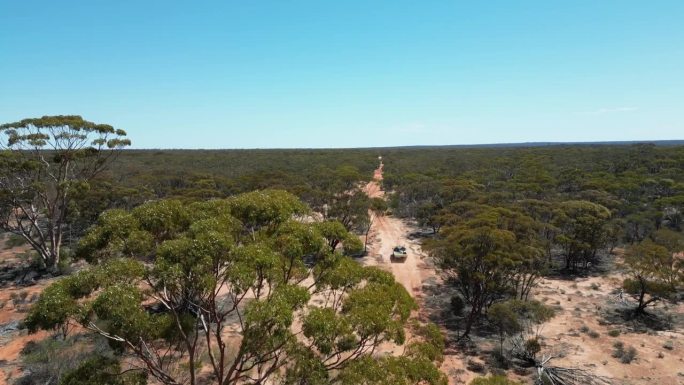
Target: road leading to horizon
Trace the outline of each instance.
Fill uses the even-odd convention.
[[[409,239],[409,234],[416,229],[405,221],[393,216],[384,215],[376,218],[372,224],[371,233],[371,240],[368,255],[364,260],[364,264],[380,266],[392,272],[396,280],[403,285],[410,294],[414,297],[420,294],[423,278],[423,264],[420,260],[423,256],[419,243],[415,240]],[[365,186],[364,190],[369,197],[377,197],[384,198],[385,194],[379,183],[382,179],[382,163],[374,173],[374,178]],[[405,261],[391,261],[392,248],[399,245],[405,246],[409,252]]]

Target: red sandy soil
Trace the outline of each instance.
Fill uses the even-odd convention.
[[[419,239],[409,239],[409,234],[419,229],[409,222],[393,216],[379,216],[375,221],[371,230],[370,244],[368,256],[364,258],[363,263],[372,266],[378,266],[392,272],[396,280],[402,284],[422,308],[422,287],[423,281],[429,278],[438,278],[435,271],[425,262],[426,254],[422,252]],[[448,375],[450,384],[458,384],[457,380],[468,382],[477,375],[466,370],[465,357],[460,354],[445,354],[443,363],[440,369]],[[371,197],[384,197],[384,192],[381,188],[379,183],[382,179],[382,163],[379,168],[375,170],[373,179],[365,186],[364,191]],[[408,250],[406,261],[394,261],[390,259],[393,247],[399,245],[404,245]],[[381,351],[399,355],[402,351],[402,347],[384,346]],[[422,309],[416,312],[413,316],[421,319],[425,319]]]
[[[2,306],[0,309],[0,326],[15,321],[19,321],[23,319],[29,306],[28,300],[34,296],[39,294],[52,281],[44,280],[35,285],[28,287],[18,287],[14,285],[0,289],[0,303]],[[4,336],[0,337],[0,361],[4,361],[7,363],[1,367],[0,374],[0,385],[10,384],[8,379],[18,377],[19,372],[17,365],[20,352],[27,342],[41,340],[47,337],[49,333],[45,332],[40,332],[30,335],[24,330],[11,332]],[[4,245],[0,241],[0,261],[5,265],[15,265],[21,262],[17,256],[26,251],[26,247],[20,247],[9,250],[4,250]],[[10,297],[17,293],[26,292],[27,303],[15,305]]]
[[[420,297],[423,280],[434,273],[427,268],[423,260],[425,256],[421,251],[419,242],[408,238],[409,233],[415,229],[407,222],[392,216],[381,215],[375,218],[371,230],[370,244],[368,255],[364,260],[364,264],[381,266],[394,274],[396,280],[402,284],[414,297]],[[378,182],[382,180],[382,165],[374,172],[374,179],[365,186],[364,190],[368,196],[384,198],[384,194]],[[406,261],[392,261],[390,257],[394,246],[405,246],[408,250]]]
[[[542,301],[551,306],[561,306],[555,318],[544,326],[541,333],[547,346],[545,350],[555,353],[564,352],[567,356],[553,361],[554,365],[577,367],[589,370],[599,375],[615,379],[616,384],[623,384],[639,385],[643,384],[678,385],[684,384],[684,330],[677,328],[673,330],[644,333],[636,333],[627,329],[625,324],[600,325],[599,320],[603,318],[604,308],[620,305],[627,307],[635,305],[631,300],[622,305],[617,295],[610,293],[621,285],[622,278],[617,273],[604,277],[579,278],[572,280],[543,280],[535,291],[535,299]],[[618,359],[611,357],[615,341],[622,341],[626,347],[633,346],[638,352],[637,359],[630,364],[622,364]],[[673,314],[683,314],[684,304],[668,307],[667,312]],[[579,330],[584,326],[600,334],[598,338],[593,338]],[[615,329],[620,330],[621,334],[616,337],[609,336],[608,332]],[[667,341],[671,341],[675,349],[670,350],[663,348]]]
[[[617,273],[604,277],[578,278],[574,280],[544,279],[533,293],[534,298],[556,308],[556,317],[542,327],[541,336],[545,345],[543,352],[554,354],[563,353],[565,357],[552,360],[554,366],[582,368],[614,380],[614,384],[640,385],[645,384],[672,385],[684,385],[684,330],[680,329],[644,334],[635,333],[620,325],[599,325],[602,307],[611,306],[616,296],[609,293],[620,286],[623,278]],[[439,278],[433,268],[425,262],[426,255],[421,251],[419,241],[411,239],[407,236],[417,229],[413,224],[392,216],[380,216],[374,222],[369,241],[369,255],[363,260],[364,264],[382,267],[393,273],[398,281],[407,289],[422,307],[422,282],[431,277]],[[448,376],[450,385],[468,383],[479,374],[466,370],[466,362],[470,359],[479,360],[450,350],[445,353],[445,358],[441,368]],[[611,356],[614,341],[621,341],[627,346],[634,346],[638,352],[638,358],[630,364],[623,364]],[[374,174],[374,179],[365,186],[365,192],[371,197],[385,197],[379,183],[382,179],[382,163]],[[406,262],[394,262],[389,259],[395,245],[405,245],[409,251]],[[585,325],[601,335],[594,339],[579,330]],[[684,304],[669,307],[668,312],[681,314],[684,310]],[[608,332],[613,329],[621,329],[622,333],[617,337],[609,337]],[[385,347],[384,352],[400,353],[402,348]],[[672,341],[675,349],[669,350],[663,347],[667,341]],[[423,309],[413,316],[422,318]],[[598,290],[592,289],[592,284],[598,285]]]
[[[546,324],[541,331],[545,352],[556,353],[563,352],[565,357],[553,360],[554,365],[583,368],[614,379],[614,384],[640,385],[645,384],[670,385],[684,385],[684,330],[680,329],[644,334],[633,333],[623,326],[599,324],[601,308],[614,304],[615,298],[611,291],[620,286],[621,278],[617,273],[604,277],[578,278],[574,280],[544,279],[533,293],[534,298],[557,308],[557,316]],[[419,240],[409,239],[409,234],[417,230],[413,224],[392,216],[381,216],[376,218],[369,239],[369,254],[361,261],[365,264],[377,266],[393,273],[398,281],[411,293],[421,307],[413,316],[424,320],[422,282],[429,278],[439,278],[434,270],[426,261],[426,256],[421,250]],[[26,331],[18,331],[0,339],[0,360],[5,360],[0,376],[0,385],[10,384],[19,374],[19,352],[28,341],[44,339],[49,335],[46,331],[27,336]],[[0,290],[0,302],[6,303],[0,310],[0,325],[25,317],[27,305],[13,305],[10,296],[13,292],[28,291],[28,298],[44,289],[51,281],[45,280],[33,286],[25,288],[11,286]],[[450,350],[445,353],[445,358],[441,368],[448,376],[450,385],[465,384],[479,375],[466,370],[466,361],[470,358],[459,352]],[[611,356],[613,343],[618,340],[629,346],[634,346],[638,352],[637,359],[630,364],[623,364]],[[379,183],[382,179],[382,165],[375,171],[374,179],[366,185],[364,190],[370,197],[385,197]],[[392,248],[397,245],[403,245],[409,250],[407,258],[404,262],[390,260]],[[10,264],[22,250],[0,250],[0,260]],[[379,350],[387,354],[401,354],[404,348],[388,344]],[[579,332],[583,325],[600,334],[598,338],[591,338],[588,334]],[[667,311],[674,314],[684,312],[684,305],[671,306]],[[609,337],[608,330],[621,329],[619,337]],[[227,330],[226,334],[238,340],[240,335],[234,330]],[[667,341],[672,341],[674,348],[669,350],[663,347]]]

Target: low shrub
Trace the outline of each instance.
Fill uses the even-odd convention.
[[[637,355],[637,350],[633,347],[629,346],[624,352],[620,360],[623,364],[629,364],[636,359]]]
[[[470,382],[470,385],[522,385],[522,383],[515,381],[511,380],[504,376],[493,376],[489,377],[481,377],[477,378]]]
[[[460,316],[465,308],[465,303],[463,299],[459,296],[455,295],[451,297],[451,309],[453,314],[457,316]]]
[[[624,342],[618,341],[613,344],[614,350],[612,354],[612,357],[619,359],[621,363],[625,364],[629,364],[635,360],[637,356],[637,351],[633,346],[625,347]]]
[[[468,360],[467,363],[467,369],[473,372],[480,373],[484,373],[485,371],[485,365],[481,362],[473,360]]]

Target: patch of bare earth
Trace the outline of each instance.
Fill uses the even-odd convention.
[[[440,282],[436,273],[426,254],[421,250],[420,239],[410,236],[419,230],[413,223],[393,216],[378,216],[374,222],[369,237],[369,246],[367,256],[362,259],[363,264],[369,266],[377,266],[393,273],[397,282],[401,283],[414,298],[419,306],[419,310],[411,316],[426,322],[428,318],[424,305],[425,296],[432,295],[423,291],[424,284]],[[440,369],[448,375],[450,385],[465,382],[466,383],[478,375],[466,370],[466,359],[463,354],[455,351],[447,351]],[[364,190],[368,196],[384,198],[384,192],[381,188],[379,183],[382,179],[382,165],[375,171],[373,180],[365,186]],[[398,245],[406,247],[408,251],[406,260],[402,261],[392,260],[391,256],[393,248]],[[390,344],[381,347],[380,352],[387,354],[399,354],[403,353],[403,348]]]
[[[4,280],[0,289],[0,385],[10,384],[21,372],[19,357],[21,351],[29,341],[39,341],[47,337],[50,333],[40,332],[29,335],[26,330],[19,330],[19,324],[25,317],[31,302],[35,300],[51,280],[43,280],[31,286],[18,285],[12,280]],[[24,263],[19,256],[28,250],[24,247],[6,249],[4,244],[0,241],[0,254],[1,268],[5,271]]]
[[[568,280],[554,279],[544,279],[536,290],[535,298],[555,308],[557,316],[543,326],[542,333],[547,351],[564,354],[564,357],[554,360],[554,365],[583,368],[600,375],[614,379],[616,384],[633,384],[684,385],[684,332],[676,319],[670,329],[661,331],[647,330],[635,330],[629,323],[606,319],[618,309],[628,309],[635,306],[634,302],[626,298],[622,299],[614,291],[621,286],[622,279],[617,273],[606,276],[582,278]],[[619,358],[612,357],[614,349],[613,344],[618,341],[622,342],[625,347],[634,347],[637,352],[636,359],[629,364],[621,363]],[[675,315],[684,313],[684,306],[670,306],[665,309],[660,305],[658,310]],[[610,336],[612,330],[615,336]]]
[[[606,315],[620,308],[627,308],[635,304],[626,298],[621,300],[615,292],[621,286],[622,278],[618,273],[603,276],[571,279],[548,278],[541,281],[539,286],[534,292],[534,298],[554,307],[557,315],[542,327],[540,335],[544,345],[544,352],[563,356],[553,360],[553,365],[585,369],[599,375],[612,379],[615,384],[641,385],[646,384],[669,385],[684,385],[684,331],[681,326],[681,321],[676,321],[669,330],[641,332],[636,331],[627,324],[606,320]],[[412,224],[394,216],[377,217],[369,236],[369,253],[362,261],[365,265],[377,266],[390,271],[418,302],[421,309],[412,316],[427,321],[429,312],[425,299],[435,295],[434,291],[423,289],[427,287],[437,287],[441,282],[432,265],[420,248],[420,241],[409,236],[418,229]],[[449,384],[466,384],[481,374],[468,370],[469,363],[483,362],[482,357],[472,357],[459,350],[447,347],[441,370],[449,377]],[[615,341],[621,341],[625,347],[633,346],[637,351],[637,358],[629,364],[621,363],[619,358],[612,357]],[[382,179],[382,166],[375,171],[374,179],[365,186],[365,192],[371,197],[385,197],[379,183]],[[406,261],[391,261],[392,247],[403,244],[409,251]],[[667,314],[684,315],[684,306],[680,304],[663,309]],[[380,351],[391,354],[401,354],[401,347],[386,346]],[[620,334],[616,338],[610,335],[611,330],[619,330]],[[479,351],[486,350],[489,343],[479,344]],[[518,377],[510,371],[511,377]]]

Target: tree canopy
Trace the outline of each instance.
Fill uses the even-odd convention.
[[[0,133],[7,135],[5,140],[0,140],[0,228],[23,237],[40,257],[45,267],[52,268],[60,262],[60,253],[73,195],[89,188],[89,182],[100,174],[121,149],[131,145],[124,130],[114,128],[107,124],[98,124],[85,120],[79,116],[43,116],[42,118],[28,119],[0,125]]]
[[[406,355],[378,360],[370,358],[383,342],[405,343],[408,318],[416,304],[407,292],[389,273],[370,267],[363,267],[343,254],[359,251],[348,249],[361,243],[345,242],[342,251],[330,247],[331,239],[352,237],[336,222],[310,223],[299,220],[309,209],[294,196],[279,190],[266,190],[238,195],[227,199],[183,204],[179,201],[165,200],[147,203],[131,211],[115,210],[104,213],[80,243],[79,254],[96,264],[92,267],[60,280],[46,289],[29,313],[26,322],[31,330],[57,328],[68,331],[68,325],[78,324],[90,331],[107,337],[116,350],[132,354],[153,378],[165,384],[199,383],[199,368],[210,369],[210,383],[233,384],[279,378],[287,384],[343,384],[360,383],[375,384],[418,383],[443,384],[445,380],[433,364],[442,357],[426,347],[444,344],[435,330],[408,344]],[[390,373],[389,377],[376,378],[378,373]]]

